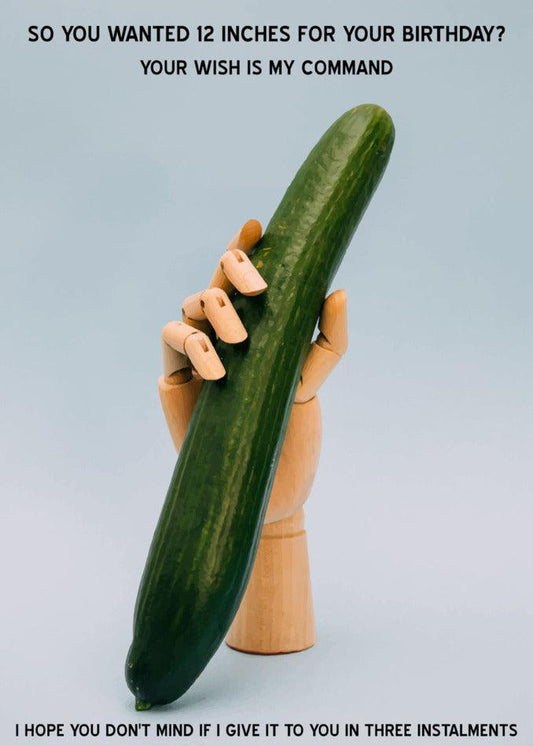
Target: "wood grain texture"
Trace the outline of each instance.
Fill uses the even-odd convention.
[[[311,401],[293,406],[276,473],[257,555],[247,589],[226,640],[229,646],[248,653],[275,654],[301,651],[313,645],[315,637],[307,543],[302,506],[309,495],[318,464],[321,439],[321,417],[318,399],[314,397]]]
[[[259,654],[278,654],[300,651],[312,646],[315,641],[315,631],[306,533],[304,529],[303,509],[283,520],[265,525],[263,531],[251,576],[243,600],[225,641],[230,647],[245,652]]]

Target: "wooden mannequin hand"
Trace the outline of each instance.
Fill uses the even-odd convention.
[[[164,374],[159,380],[159,389],[163,408],[176,449],[180,449],[203,379],[221,379],[225,374],[224,367],[213,346],[209,334],[213,331],[227,343],[243,342],[247,334],[227,295],[234,288],[245,295],[256,295],[265,291],[267,286],[247,256],[261,237],[261,227],[257,220],[249,220],[230,241],[207,289],[185,299],[182,308],[182,322],[174,321],[167,324],[162,331],[163,361]],[[340,290],[331,294],[324,303],[319,322],[320,334],[311,346],[303,368],[280,459],[266,516],[266,523],[277,521],[293,514],[307,499],[317,467],[320,445],[321,424],[319,407],[316,392],[339,360],[347,346],[345,292]]]
[[[344,353],[347,345],[345,292],[339,289],[324,301],[319,320],[319,335],[311,345],[303,366],[274,481],[257,556],[244,598],[226,640],[227,644],[239,650],[264,654],[291,652],[305,649],[314,643],[315,637],[307,546],[302,506],[308,497],[317,467],[321,440],[321,416],[316,392]],[[230,242],[207,289],[185,299],[182,309],[182,322],[174,321],[167,324],[162,333],[164,375],[159,378],[159,390],[163,409],[176,449],[180,449],[204,379],[220,379],[226,374],[209,336],[214,332],[227,343],[237,343],[246,339],[247,333],[227,295],[234,289],[249,296],[266,291],[266,284],[247,256],[261,237],[261,226],[256,220],[247,222]]]

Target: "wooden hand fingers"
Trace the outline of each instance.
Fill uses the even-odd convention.
[[[234,288],[246,295],[256,295],[266,290],[266,284],[248,258],[248,255],[259,240],[262,232],[261,224],[256,220],[248,220],[229,242],[225,253],[219,262],[207,289],[219,288],[226,297]],[[202,296],[205,291],[190,296],[184,301],[182,309],[183,321],[204,321],[207,316],[202,305]]]
[[[246,222],[236,234],[232,238],[227,245],[226,252],[238,251],[248,255],[261,237],[262,233],[262,228],[260,222],[252,219]],[[225,273],[220,261],[209,284],[209,287],[218,287],[229,293],[233,288],[230,280]]]
[[[224,342],[232,344],[242,342],[247,336],[246,330],[226,293],[222,290],[218,288],[213,288],[205,290],[201,295],[201,305],[206,317],[212,326],[216,333]]]
[[[231,286],[235,287],[239,292],[245,295],[252,296],[258,295],[266,289],[267,285],[246,254],[239,249],[227,250],[220,261],[219,266]]]
[[[225,370],[207,334],[179,321],[168,322],[163,329],[162,335],[164,375],[167,379],[181,370],[187,368],[192,364],[201,378],[208,380],[217,380],[225,375]]]
[[[227,294],[234,289],[245,295],[252,296],[262,293],[267,287],[265,282],[246,254],[240,250],[234,249],[225,253],[219,263],[220,275],[216,272],[217,277],[212,279],[208,289],[187,297],[183,303],[182,310],[184,321],[201,321],[209,317],[206,306],[206,296],[215,289],[219,307],[223,308],[225,303],[231,305]],[[216,316],[216,308],[210,307],[211,312]],[[218,285],[214,285],[214,280],[218,278]]]
[[[347,300],[345,290],[339,289],[328,296],[324,302],[320,316],[318,327],[321,332],[317,339],[317,344],[341,357],[347,349],[348,342],[347,331]]]
[[[184,302],[182,312],[183,322],[173,321],[165,326],[162,333],[164,375],[159,378],[158,387],[162,406],[175,447],[178,451],[181,446],[204,379],[219,379],[225,375],[225,369],[213,346],[209,335],[213,331],[226,342],[235,343],[245,340],[247,333],[227,295],[233,288],[251,294],[264,290],[266,286],[246,256],[261,237],[261,225],[256,220],[249,220],[228,243],[226,254],[230,254],[228,275],[221,265],[228,266],[228,261],[220,262],[207,290],[190,297]]]
[[[183,322],[170,322],[163,330],[163,358],[164,374],[167,379],[172,376],[176,377],[177,371],[186,371],[192,365],[202,379],[216,380],[225,376],[225,369],[208,336],[211,329],[225,342],[233,344],[244,341],[248,334],[227,294],[234,289],[246,295],[256,295],[266,290],[266,284],[247,256],[261,236],[261,224],[254,219],[244,224],[238,233],[231,239],[207,289],[186,298],[182,307]],[[180,376],[186,381],[186,373]]]
[[[307,357],[302,368],[301,380],[296,393],[295,402],[300,403],[308,401],[314,396],[347,349],[347,323],[346,294],[344,290],[337,290],[326,299],[323,305],[318,325],[320,332],[316,340],[312,343]]]

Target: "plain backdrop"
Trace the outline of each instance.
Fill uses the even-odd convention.
[[[533,318],[531,220],[531,80],[532,10],[528,2],[389,0],[327,3],[236,0],[179,5],[168,0],[73,3],[4,0],[1,13],[1,257],[2,525],[1,743],[16,744],[15,723],[242,722],[303,723],[307,733],[291,742],[310,743],[309,722],[466,722],[518,723],[519,737],[496,741],[531,746],[533,735],[531,707],[532,633],[532,430]],[[179,702],[162,710],[137,714],[122,675],[137,587],[175,459],[157,398],[161,326],[176,317],[183,297],[204,287],[229,237],[250,216],[267,223],[295,171],[321,134],[346,109],[369,100],[387,108],[397,127],[392,161],[334,282],[349,293],[350,348],[322,391],[324,439],[319,472],[306,510],[318,639],[314,649],[292,656],[254,657],[221,648],[195,685]],[[345,44],[256,44],[75,44],[61,43],[60,24],[140,24],[393,24],[504,25],[501,42]],[[139,59],[203,58],[387,59],[395,70],[388,77],[145,77]],[[28,25],[54,25],[58,38],[49,44],[27,42]]]

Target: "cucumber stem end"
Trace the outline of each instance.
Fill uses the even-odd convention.
[[[140,701],[142,700],[136,699],[135,702],[135,707],[136,711],[146,711],[150,709],[151,709],[152,705],[151,703]]]

